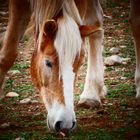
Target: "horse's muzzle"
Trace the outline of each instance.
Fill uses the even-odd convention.
[[[48,127],[51,131],[58,132],[56,133],[62,132],[66,134],[68,134],[68,133],[73,131],[76,127],[76,120],[69,121],[65,120],[67,119],[59,120],[53,123],[52,121],[51,123],[51,119],[50,121],[48,117],[47,123]]]

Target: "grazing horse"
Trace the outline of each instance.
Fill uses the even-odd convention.
[[[103,69],[102,53],[103,31],[102,27],[103,19],[103,14],[102,9],[98,0],[58,0],[35,0],[25,0],[21,1],[17,0],[9,0],[9,21],[7,31],[4,39],[3,46],[0,52],[0,85],[2,86],[3,81],[6,74],[9,69],[13,64],[17,56],[17,48],[19,41],[23,34],[30,19],[31,15],[34,15],[35,25],[35,50],[33,53],[31,64],[31,75],[33,82],[38,89],[41,95],[45,105],[48,112],[47,124],[50,129],[54,131],[70,131],[74,129],[76,124],[76,119],[74,109],[74,99],[73,95],[74,85],[76,74],[83,57],[84,37],[88,35],[89,37],[90,46],[88,49],[89,56],[88,57],[88,68],[87,72],[85,88],[81,96],[79,103],[82,106],[99,106],[101,102],[100,98],[105,96],[104,88]]]
[[[0,52],[0,85],[1,87],[5,76],[7,72],[13,64],[16,58],[17,54],[17,48],[19,41],[23,34],[29,21],[32,14],[34,15],[35,19],[35,51],[33,52],[31,64],[31,75],[33,82],[38,89],[41,95],[48,113],[47,124],[50,129],[56,132],[67,132],[71,131],[75,128],[76,122],[76,118],[74,110],[74,100],[73,93],[75,78],[83,56],[83,48],[85,44],[85,37],[88,36],[89,43],[88,52],[88,65],[86,78],[84,90],[80,97],[79,106],[88,107],[93,107],[101,105],[101,98],[104,98],[105,94],[104,80],[103,75],[104,75],[102,53],[103,48],[102,45],[104,33],[102,26],[103,24],[103,14],[102,9],[98,0],[58,0],[35,0],[25,0],[21,1],[17,0],[9,0],[9,21],[7,31],[4,39],[3,46]],[[137,95],[140,95],[139,90],[137,90]]]

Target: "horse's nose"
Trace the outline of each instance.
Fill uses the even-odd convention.
[[[60,131],[62,127],[62,123],[64,122],[61,121],[57,121],[55,125],[55,129],[58,133]]]
[[[62,127],[64,126],[64,122],[62,121],[57,121],[55,124],[55,129],[57,132],[64,131],[66,133],[67,133],[75,128],[76,124],[76,122],[74,120],[72,123],[72,127],[68,128]]]

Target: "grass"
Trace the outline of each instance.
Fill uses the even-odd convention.
[[[27,69],[31,66],[30,65],[29,63],[20,64],[22,63],[16,62],[11,69],[14,70],[18,70],[22,72],[24,68],[25,69]]]
[[[81,128],[78,128],[77,131],[70,136],[63,138],[64,140],[82,140],[80,139],[87,140],[105,140],[123,140],[131,138],[131,135],[134,136],[140,135],[139,134],[139,130],[134,129],[130,127],[121,127],[119,128],[115,128],[110,131],[108,128],[97,128],[93,130],[88,130],[88,131]],[[22,132],[7,133],[7,135],[0,136],[0,139],[3,140],[13,140],[18,137],[23,138],[26,140],[30,140],[34,139],[39,140],[61,140],[62,138],[63,137],[57,137],[54,135],[47,133],[43,133],[44,129],[43,130],[33,131],[34,130]],[[130,135],[129,137],[128,132],[133,134]],[[41,138],[40,136],[41,134]]]
[[[112,87],[114,88],[109,88],[109,90],[107,96],[109,98],[113,98],[117,97],[118,99],[118,97],[129,96],[135,96],[136,93],[135,88],[134,86],[130,84],[125,83],[123,84],[119,84],[115,86]]]

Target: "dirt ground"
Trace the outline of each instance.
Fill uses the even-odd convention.
[[[81,66],[78,74],[77,81],[75,88],[75,109],[78,123],[76,131],[64,138],[63,138],[58,135],[51,132],[47,129],[46,124],[47,113],[44,106],[40,100],[39,94],[32,84],[29,71],[30,67],[30,61],[32,52],[34,48],[31,42],[29,44],[28,41],[30,40],[30,36],[25,35],[21,40],[19,46],[19,54],[17,59],[14,65],[8,73],[4,85],[4,95],[11,91],[17,92],[19,95],[19,97],[9,98],[5,97],[0,100],[0,140],[13,140],[20,137],[20,140],[32,140],[65,139],[80,140],[84,139],[99,140],[140,140],[140,104],[135,98],[135,94],[136,94],[134,82],[135,61],[135,57],[133,41],[129,25],[129,8],[130,10],[129,0],[108,0],[103,3],[104,15],[104,27],[105,31],[104,44],[104,53],[103,51],[104,58],[111,55],[110,48],[115,47],[120,48],[118,55],[123,58],[131,58],[127,62],[118,65],[105,67],[105,83],[108,89],[108,93],[102,104],[101,108],[89,109],[83,109],[77,107],[77,103],[84,86],[84,81],[86,73],[87,63],[87,57],[85,57],[84,61]],[[0,34],[2,35],[6,29],[8,18],[7,1],[0,0]],[[26,98],[32,99],[29,103],[25,104],[21,104],[20,101]],[[19,72],[14,73],[15,70]]]

